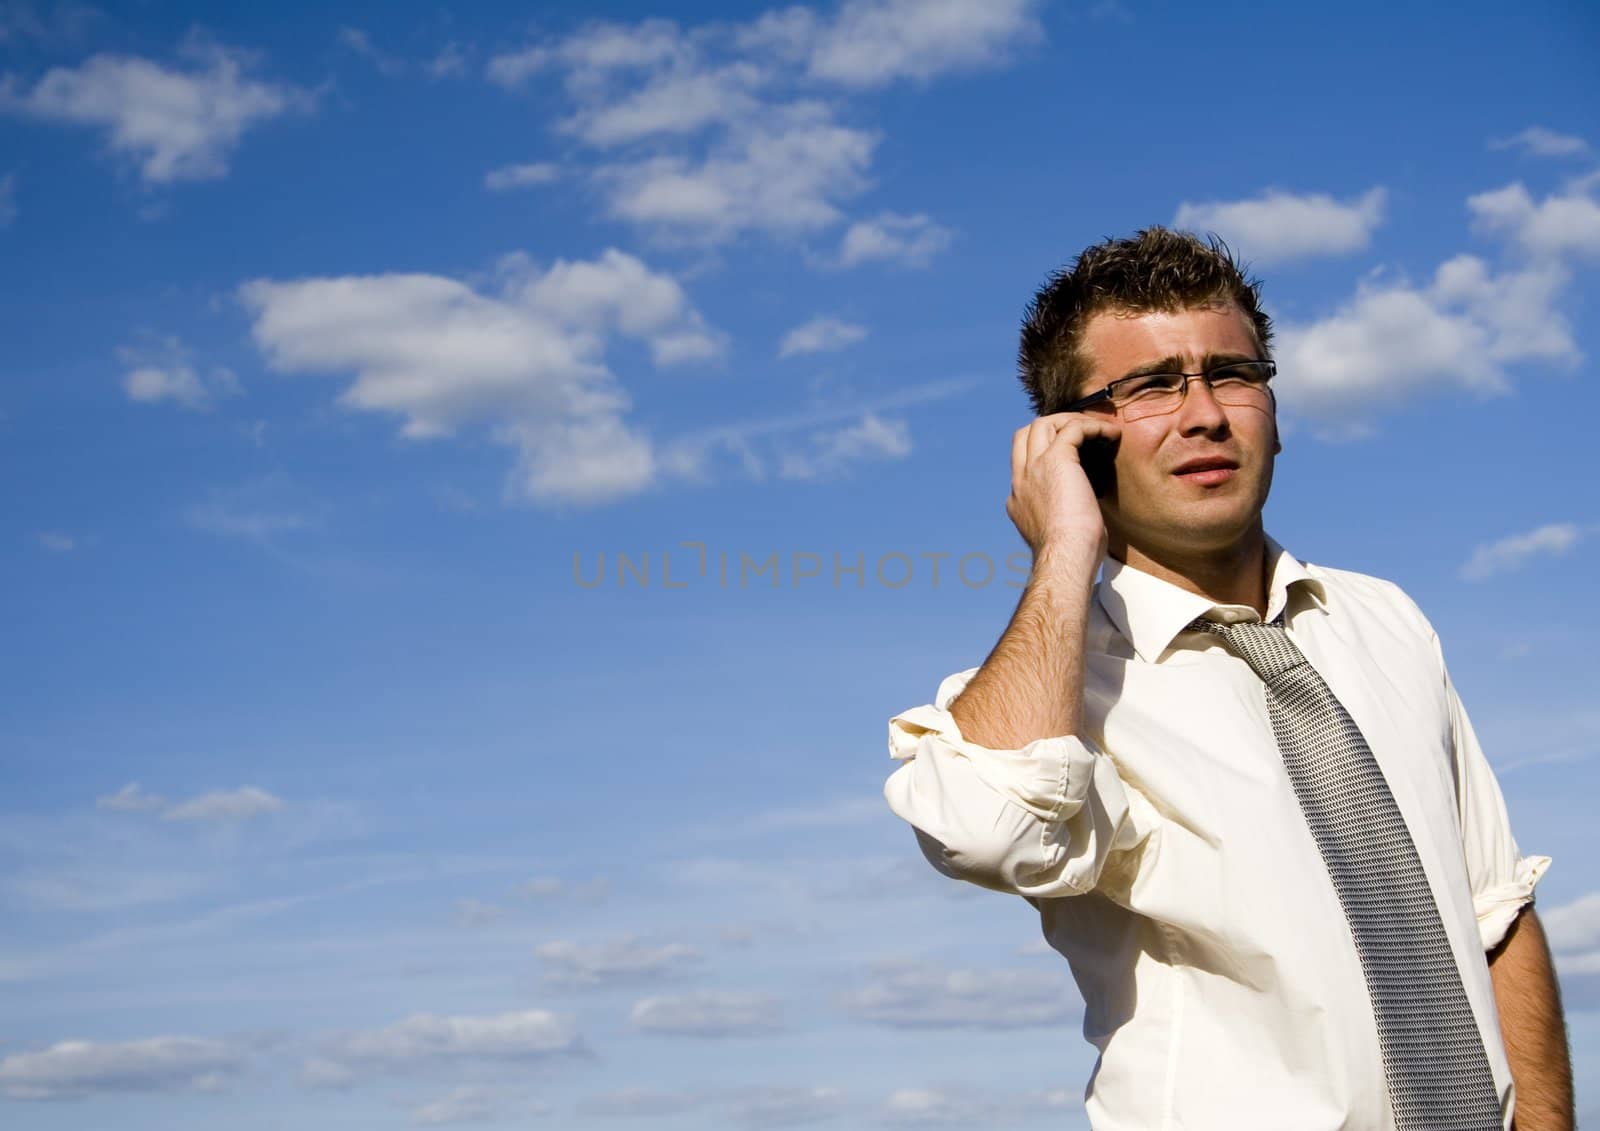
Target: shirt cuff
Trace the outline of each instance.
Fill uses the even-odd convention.
[[[1553,861],[1549,856],[1526,856],[1518,860],[1512,879],[1508,882],[1474,894],[1474,907],[1483,947],[1487,953],[1499,944],[1522,908],[1533,900],[1534,887]]]
[[[988,748],[966,740],[948,706],[965,687],[977,668],[947,677],[940,685],[933,704],[920,705],[897,715],[889,721],[889,754],[900,762],[913,758],[922,739],[932,733],[972,763],[979,777],[996,792],[1046,822],[1057,822],[1077,811],[1093,786],[1099,757],[1078,738],[1067,734],[1033,740],[1019,749]]]

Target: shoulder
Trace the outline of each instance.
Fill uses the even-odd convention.
[[[1327,596],[1330,613],[1337,616],[1341,610],[1353,612],[1359,611],[1403,622],[1429,637],[1434,635],[1433,627],[1415,601],[1396,582],[1376,576],[1303,561],[1308,574],[1322,583]]]

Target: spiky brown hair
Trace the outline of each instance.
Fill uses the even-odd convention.
[[[1225,243],[1213,235],[1203,242],[1193,234],[1152,226],[1124,239],[1109,239],[1085,249],[1070,266],[1053,273],[1028,305],[1022,326],[1018,359],[1019,375],[1037,416],[1058,412],[1078,396],[1088,376],[1089,363],[1079,348],[1085,327],[1093,316],[1109,309],[1137,313],[1175,311],[1232,302],[1251,320],[1263,356],[1268,356],[1272,336],[1271,319],[1260,307],[1260,282],[1248,276]]]

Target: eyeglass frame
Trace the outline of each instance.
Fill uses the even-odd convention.
[[[1130,381],[1144,380],[1158,376],[1177,376],[1183,378],[1178,390],[1177,406],[1181,407],[1186,401],[1189,379],[1196,377],[1205,380],[1208,390],[1214,393],[1210,378],[1211,373],[1242,364],[1264,365],[1268,367],[1268,377],[1260,386],[1268,392],[1269,400],[1275,403],[1275,395],[1269,383],[1277,374],[1277,365],[1273,359],[1242,359],[1218,364],[1207,370],[1195,373],[1171,372],[1161,371],[1135,374],[1110,382],[1099,390],[1066,406],[1062,411],[1077,412],[1103,402],[1112,402],[1114,398],[1113,390],[1118,386]],[[1165,412],[1152,415],[1166,415]]]

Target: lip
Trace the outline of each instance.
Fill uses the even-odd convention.
[[[1237,461],[1225,457],[1215,456],[1194,458],[1179,465],[1173,470],[1173,474],[1181,476],[1187,476],[1195,474],[1225,470],[1230,472],[1238,469],[1239,465]]]
[[[1230,481],[1239,467],[1237,461],[1218,456],[1197,457],[1181,464],[1173,470],[1173,475],[1185,482],[1203,488],[1217,487]]]

